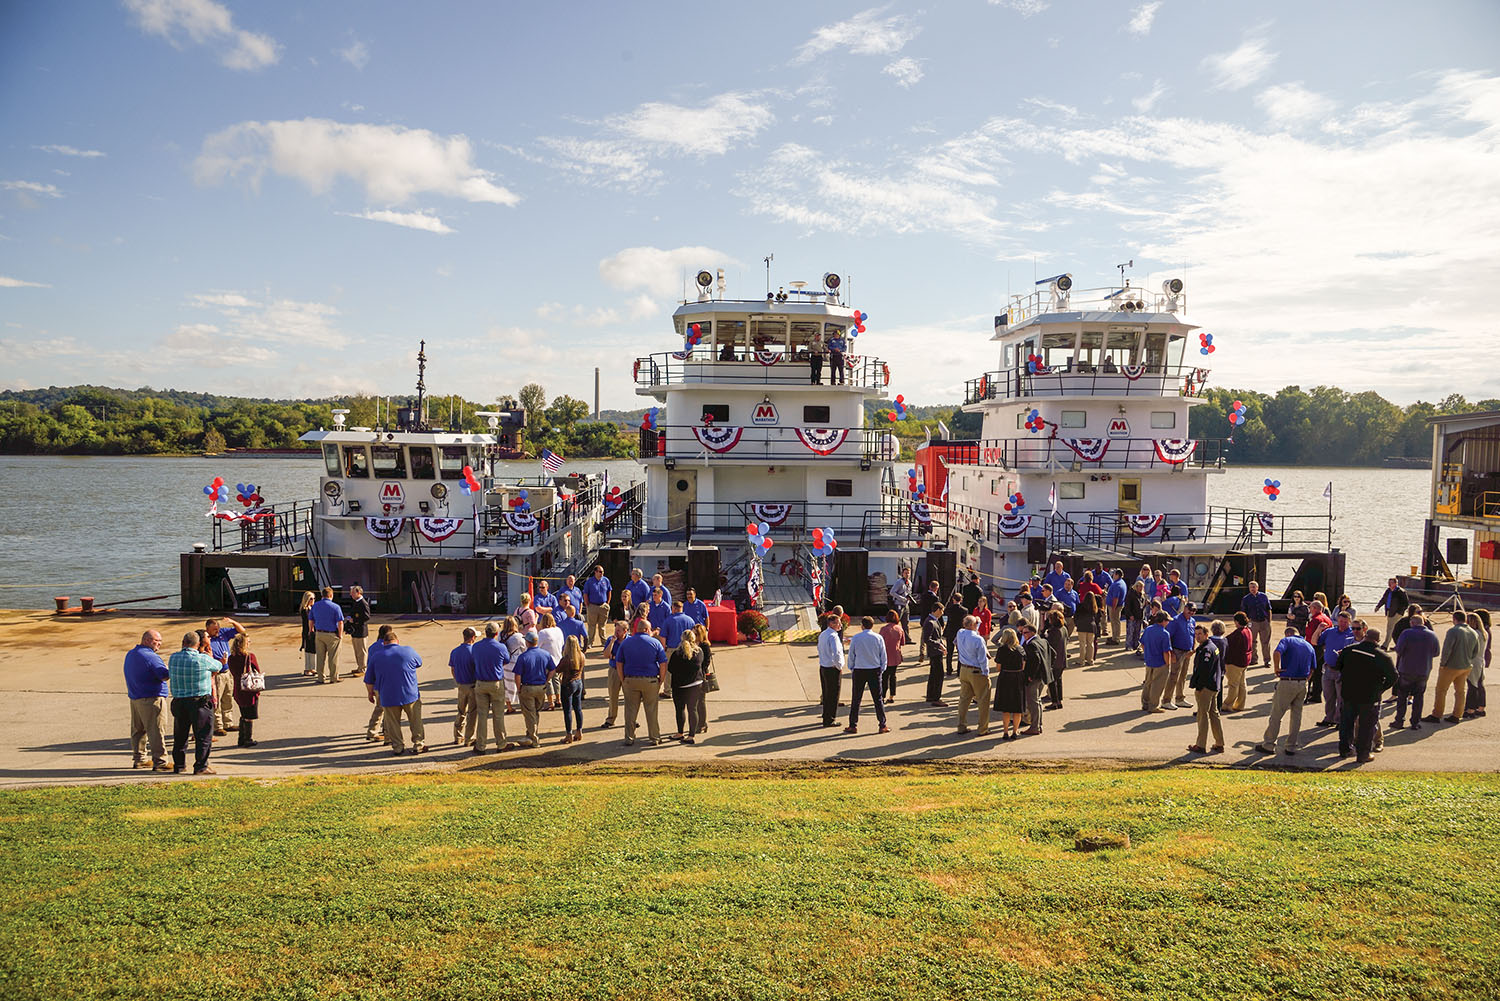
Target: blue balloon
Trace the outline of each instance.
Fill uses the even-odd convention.
[[[214,492],[215,492],[212,486],[204,486],[203,489],[203,493],[209,496],[213,496]]]
[[[757,526],[759,534],[762,538],[766,537],[768,535],[770,526],[764,522],[760,522]]]
[[[240,494],[245,494],[249,492],[245,484],[241,483],[236,484],[236,492]]]

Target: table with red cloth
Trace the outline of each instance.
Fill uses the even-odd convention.
[[[707,605],[709,638],[710,642],[737,645],[737,621],[738,615],[734,601],[723,600],[717,604]]]

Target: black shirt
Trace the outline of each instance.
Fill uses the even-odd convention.
[[[682,687],[691,685],[702,680],[702,669],[703,661],[701,651],[697,652],[690,658],[683,657],[679,650],[674,650],[669,657],[667,666],[670,679],[673,687]]]
[[[1342,697],[1344,701],[1356,705],[1369,705],[1377,702],[1382,692],[1395,686],[1397,677],[1392,659],[1373,642],[1366,640],[1344,648],[1338,655],[1337,666],[1341,673]]]
[[[368,634],[368,624],[372,613],[367,600],[362,596],[353,601],[348,619],[348,634],[354,638],[366,638]]]

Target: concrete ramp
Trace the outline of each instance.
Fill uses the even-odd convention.
[[[768,619],[767,640],[786,642],[804,638],[817,633],[816,615],[810,596],[802,579],[782,576],[776,567],[767,562],[764,566],[765,589],[762,598],[762,610]]]

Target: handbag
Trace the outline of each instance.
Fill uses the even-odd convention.
[[[263,673],[257,670],[247,668],[242,674],[240,680],[240,686],[243,691],[257,693],[263,691],[265,686],[265,681]]]
[[[710,692],[717,692],[721,689],[715,673],[709,673],[704,676],[705,691]]]

